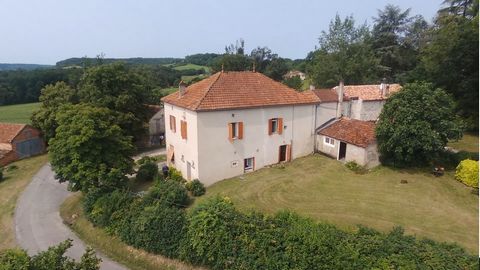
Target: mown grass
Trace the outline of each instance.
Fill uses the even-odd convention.
[[[472,152],[479,152],[479,138],[478,133],[465,133],[461,139],[457,141],[450,141],[447,146],[460,150]]]
[[[186,70],[190,69],[199,70],[203,69],[207,72],[209,72],[209,67],[189,63],[184,65],[175,66],[174,69],[181,71],[182,70]]]
[[[14,225],[13,219],[16,202],[21,193],[30,182],[35,173],[46,163],[48,159],[47,155],[42,155],[40,156],[34,157],[12,163],[4,168],[4,180],[0,182],[0,250],[16,247],[17,245],[15,238]]]
[[[180,270],[195,269],[204,269],[185,264],[179,261],[167,258],[159,255],[155,255],[132,247],[125,244],[118,238],[107,233],[102,229],[94,226],[88,221],[84,215],[82,207],[82,193],[76,193],[68,198],[61,206],[60,211],[61,218],[71,225],[71,229],[87,244],[93,247],[115,261],[125,265],[127,268],[137,270],[176,269]]]
[[[33,112],[39,109],[41,103],[30,103],[26,104],[10,105],[0,106],[0,122],[19,123],[23,123],[28,124],[31,122],[30,118]]]
[[[288,164],[271,168],[265,168],[242,176],[219,182],[207,188],[207,194],[197,199],[196,204],[217,194],[230,197],[238,208],[245,210],[254,209],[269,213],[284,209],[292,210],[320,221],[324,221],[335,224],[346,230],[355,230],[357,223],[383,231],[391,230],[394,225],[402,225],[407,233],[440,241],[456,242],[474,254],[478,254],[478,191],[465,186],[454,179],[452,171],[441,177],[434,177],[429,170],[398,170],[385,167],[379,167],[363,175],[355,174],[338,161],[319,155],[313,155],[297,159]],[[408,184],[402,184],[400,180],[406,180]]]

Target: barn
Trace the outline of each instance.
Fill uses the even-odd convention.
[[[4,166],[14,161],[24,158],[40,154],[45,152],[45,144],[40,135],[40,131],[29,125],[23,124],[0,123],[0,166]]]

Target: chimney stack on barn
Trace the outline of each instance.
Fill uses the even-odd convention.
[[[340,118],[342,115],[343,102],[344,92],[344,83],[342,79],[339,83],[337,94],[338,94],[338,99],[337,114],[337,118]]]
[[[187,84],[182,80],[181,82],[180,80],[179,87],[179,97],[182,97],[184,95],[186,87],[187,87]]]
[[[384,97],[388,96],[389,92],[389,86],[386,82],[386,78],[383,78],[381,83],[380,86],[380,95],[381,93],[382,97]]]

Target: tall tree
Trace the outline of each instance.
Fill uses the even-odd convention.
[[[244,55],[245,51],[245,41],[241,38],[238,40],[236,40],[235,44],[232,44],[225,46],[225,53],[228,54],[233,54]]]
[[[246,56],[239,54],[225,54],[221,56],[217,58],[216,58],[211,67],[213,72],[226,71],[242,71],[251,70],[253,66],[253,62],[252,59]]]
[[[307,59],[307,65],[306,69],[316,86],[323,87],[330,87],[336,85],[339,80],[343,80],[347,83],[352,84],[370,83],[380,80],[377,76],[380,67],[378,61],[375,57],[370,42],[370,34],[367,26],[364,24],[358,27],[355,26],[355,22],[352,16],[347,17],[342,21],[338,14],[330,23],[328,32],[323,31],[319,39],[319,49],[309,55]]]
[[[449,139],[457,139],[461,137],[462,131],[461,124],[454,112],[454,101],[443,89],[435,89],[431,83],[420,82],[418,83],[406,84],[403,89],[389,98],[384,106],[379,118],[376,130],[376,135],[382,162],[398,166],[420,165],[432,159],[437,154],[444,149]]]
[[[51,158],[51,164],[60,182],[69,181],[70,190],[87,192],[92,188],[99,188],[112,189],[125,186],[127,179],[126,174],[133,172],[133,162],[130,157],[133,153],[133,148],[130,137],[125,136],[124,132],[117,124],[117,118],[113,112],[107,108],[95,107],[85,104],[62,106],[56,117],[58,124],[56,131],[56,136],[49,141],[49,151]]]
[[[278,58],[278,55],[274,53],[267,47],[257,47],[251,51],[250,56],[253,60],[256,66],[256,70],[259,72],[264,72],[266,68],[274,59]]]

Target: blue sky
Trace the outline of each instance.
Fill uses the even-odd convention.
[[[372,24],[372,17],[388,3],[399,5],[402,9],[412,8],[411,14],[421,14],[430,22],[443,1],[421,0],[375,0],[339,0],[335,1],[291,0],[252,0],[240,1],[186,0],[172,1],[136,0],[73,0],[0,0],[0,63],[28,63],[51,64],[69,57],[95,56],[103,52],[108,57],[183,57],[189,54],[205,52],[223,52],[225,46],[239,38],[245,39],[247,53],[257,46],[267,46],[282,57],[302,58],[318,44],[318,38],[322,30],[326,30],[330,21],[337,13],[342,16],[353,15],[358,23]]]

